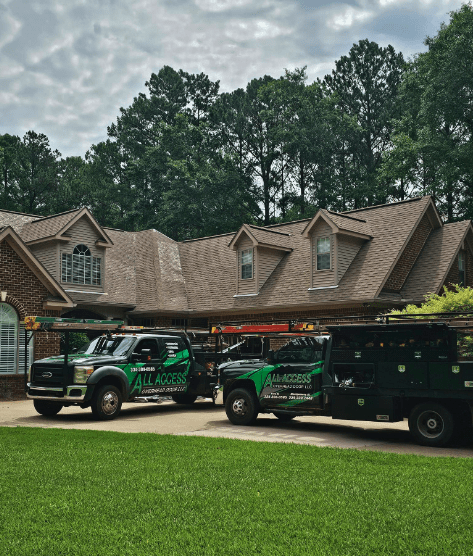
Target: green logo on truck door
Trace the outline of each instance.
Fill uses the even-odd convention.
[[[129,378],[131,385],[130,396],[172,393],[185,393],[187,390],[188,374],[190,365],[189,353],[187,349],[183,349],[179,350],[179,343],[174,340],[165,340],[163,349],[160,350],[159,355],[152,357],[152,362],[148,363],[139,363],[135,362],[126,366],[124,370]]]

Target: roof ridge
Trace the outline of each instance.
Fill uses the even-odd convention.
[[[37,217],[39,218],[29,223],[34,223],[41,222],[45,220],[55,218],[63,215],[68,214],[75,212],[78,212],[83,209],[71,209],[71,210],[43,217]]]
[[[422,196],[412,197],[412,198],[394,202],[377,205],[370,206],[358,209],[353,209],[349,211],[344,211],[344,214],[369,210],[376,209],[383,207],[396,205],[409,202],[418,201],[430,196],[428,195],[426,196]]]
[[[184,243],[209,239],[228,236],[233,236],[238,232],[227,232],[227,233],[212,235],[214,236],[208,236],[183,240],[176,242],[177,243]]]
[[[5,209],[0,209],[0,212],[12,214],[16,214],[18,215],[34,217],[36,218],[41,217],[41,215],[18,212],[19,211],[13,211]]]
[[[339,213],[328,209],[323,209],[327,211],[326,212],[352,220],[354,220],[360,222],[367,223],[367,221],[363,219],[357,218],[355,218],[351,216],[349,216],[343,213]]]
[[[290,237],[290,234],[288,233],[272,230],[268,229],[265,227],[258,226],[249,224],[247,224],[248,227],[257,229],[258,230],[267,231],[273,233]]]

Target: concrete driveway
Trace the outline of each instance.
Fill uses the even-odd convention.
[[[19,426],[51,428],[102,430],[124,432],[166,434],[230,438],[246,440],[274,442],[290,442],[300,444],[426,455],[433,456],[473,457],[473,443],[469,441],[457,446],[445,448],[429,448],[416,445],[410,438],[406,421],[399,423],[386,423],[334,420],[327,417],[299,417],[288,423],[282,423],[272,415],[261,414],[253,427],[240,427],[232,425],[227,418],[224,409],[204,400],[198,400],[191,406],[183,406],[170,401],[165,401],[160,404],[149,403],[143,404],[125,403],[119,417],[112,421],[94,421],[90,409],[84,410],[77,407],[64,408],[56,417],[45,417],[36,413],[31,401],[0,402],[0,426],[15,427]]]

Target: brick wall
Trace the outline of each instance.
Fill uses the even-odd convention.
[[[426,213],[416,229],[386,282],[383,291],[390,292],[399,292],[403,285],[416,260],[422,249],[432,229],[432,226]]]
[[[60,316],[60,311],[44,310],[42,301],[48,296],[48,291],[31,270],[5,240],[0,245],[0,291],[7,291],[6,303],[12,306],[16,311],[21,322],[27,315],[52,316]],[[0,400],[8,400],[25,398],[24,387],[24,376],[22,372],[16,375],[0,375]],[[53,332],[37,333],[34,340],[34,359],[39,359],[51,355],[59,353],[59,335]],[[23,368],[20,361],[20,368]]]

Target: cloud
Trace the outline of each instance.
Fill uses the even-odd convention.
[[[220,80],[222,90],[230,91],[266,74],[279,77],[285,70],[307,65],[310,81],[330,72],[338,58],[348,53],[353,43],[368,37],[384,46],[390,43],[398,50],[411,54],[425,49],[422,42],[426,35],[436,34],[441,21],[448,21],[447,11],[460,8],[461,1],[397,0],[346,0],[342,2],[326,0],[66,0],[4,0],[0,0],[0,132],[22,136],[30,129],[48,135],[52,147],[67,155],[83,155],[90,145],[106,139],[106,128],[119,114],[119,108],[129,106],[138,92],[146,92],[144,82],[164,65],[194,73],[205,72],[213,81]]]

